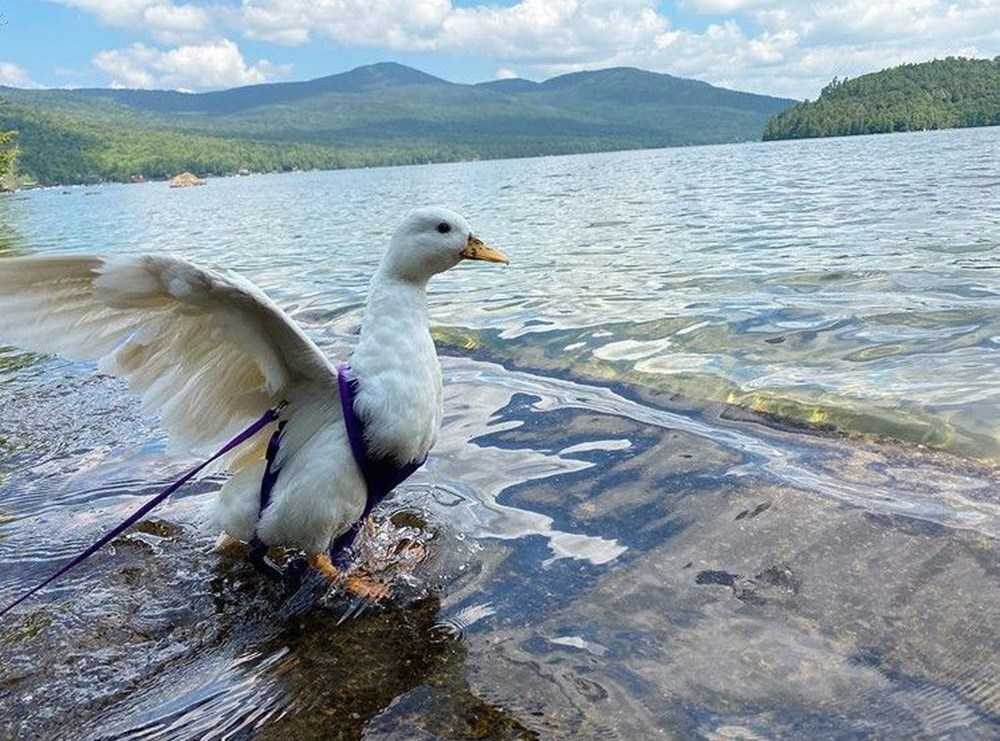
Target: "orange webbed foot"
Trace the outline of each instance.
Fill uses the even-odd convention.
[[[370,599],[377,602],[389,596],[390,590],[389,585],[372,577],[353,574],[345,576],[344,572],[334,565],[329,555],[324,553],[312,556],[308,560],[309,566],[333,584],[343,587],[350,594]]]

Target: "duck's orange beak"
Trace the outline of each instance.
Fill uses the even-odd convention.
[[[475,236],[470,234],[464,247],[460,254],[462,258],[474,260],[480,260],[497,263],[509,264],[509,259],[501,252],[491,247]]]

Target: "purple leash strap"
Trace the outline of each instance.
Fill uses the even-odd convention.
[[[125,520],[41,582],[24,593],[12,602],[0,609],[0,618],[5,614],[85,560],[124,532],[210,464],[248,440],[277,418],[281,407],[266,412],[256,421],[227,443],[208,459],[194,467],[165,489],[139,508]]]

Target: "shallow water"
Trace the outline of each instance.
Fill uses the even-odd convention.
[[[201,189],[171,190],[164,184],[56,189],[0,198],[0,251],[170,252],[238,269],[266,287],[333,356],[344,357],[353,343],[368,276],[402,209],[418,202],[445,202],[468,214],[478,233],[512,256],[511,267],[465,266],[435,280],[430,301],[446,377],[446,421],[430,463],[392,496],[373,547],[389,554],[399,540],[418,540],[430,555],[411,571],[399,571],[394,605],[340,619],[352,606],[307,587],[292,595],[264,581],[236,553],[208,554],[214,535],[199,528],[199,510],[220,484],[212,478],[187,488],[145,523],[0,623],[0,735],[29,738],[328,737],[412,738],[646,737],[989,736],[1000,732],[1000,485],[1000,303],[999,129],[214,180]],[[94,376],[89,366],[0,349],[0,603],[78,551],[191,464],[164,456],[164,436],[117,381]]]

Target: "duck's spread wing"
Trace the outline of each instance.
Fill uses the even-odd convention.
[[[92,257],[80,256],[48,256],[0,259],[0,342],[80,360],[99,360],[102,371],[126,377],[132,390],[142,394],[146,410],[159,412],[171,438],[171,449],[200,451],[216,448],[281,401],[299,385],[324,386],[336,392],[336,370],[311,340],[262,290],[241,276],[210,271],[178,258],[159,256]]]

